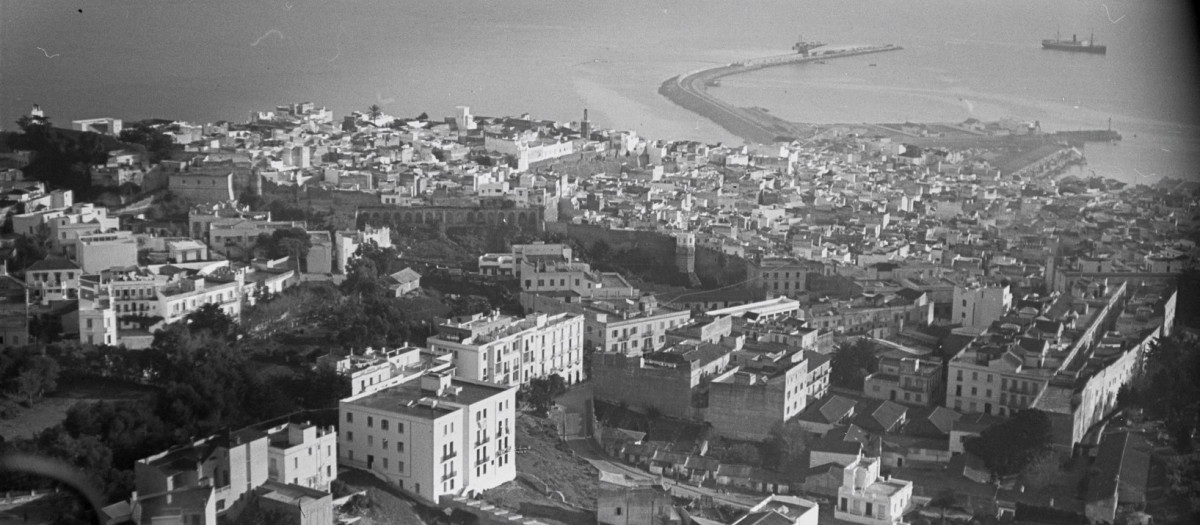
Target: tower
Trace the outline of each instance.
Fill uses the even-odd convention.
[[[455,119],[457,128],[461,131],[473,130],[476,129],[476,124],[470,112],[470,108],[466,106],[456,106],[457,113]]]
[[[590,122],[588,118],[588,109],[584,107],[583,114],[583,119],[580,124],[580,132],[582,136],[585,140],[589,138],[591,130],[590,126]]]
[[[695,272],[695,258],[696,254],[695,235],[690,232],[679,232],[674,234],[676,242],[676,254],[675,258],[677,270],[681,273],[690,274]]]

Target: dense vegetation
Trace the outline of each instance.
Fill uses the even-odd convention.
[[[43,454],[63,459],[87,472],[110,497],[124,497],[132,487],[132,470],[135,460],[225,429],[236,429],[299,411],[336,409],[338,400],[350,394],[348,381],[330,369],[308,368],[273,374],[259,374],[238,339],[241,330],[213,304],[191,315],[186,322],[173,324],[156,334],[151,350],[135,351],[112,347],[93,347],[68,344],[48,346],[42,351],[27,349],[5,349],[5,375],[38,378],[18,381],[19,390],[32,396],[52,389],[55,382],[96,376],[153,386],[156,392],[153,401],[108,401],[80,404],[70,409],[65,420],[30,439],[0,443],[2,449]]]
[[[1044,412],[1034,409],[1025,409],[1018,412],[1011,418],[982,432],[980,436],[966,440],[964,444],[967,451],[981,458],[988,469],[996,475],[1005,476],[1017,474],[1051,446],[1052,429],[1049,416]]]

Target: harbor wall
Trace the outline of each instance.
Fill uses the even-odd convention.
[[[789,141],[796,138],[797,125],[759,111],[736,107],[707,93],[705,87],[708,83],[723,77],[775,66],[840,58],[903,49],[899,46],[885,45],[805,56],[800,54],[780,55],[748,60],[688,73],[668,79],[660,86],[659,93],[678,105],[709,119],[734,134],[755,143],[771,143],[779,141]]]

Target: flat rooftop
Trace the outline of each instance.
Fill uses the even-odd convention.
[[[416,379],[354,399],[341,401],[343,405],[354,406],[386,411],[427,419],[435,419],[458,410],[463,406],[473,404],[501,393],[510,388],[480,382],[453,378],[450,386],[461,387],[457,394],[437,396],[422,390],[420,379]],[[424,398],[427,403],[419,403]],[[430,402],[437,400],[436,404]]]

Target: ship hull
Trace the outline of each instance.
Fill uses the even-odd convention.
[[[1078,43],[1049,41],[1043,41],[1041,46],[1045,49],[1095,54],[1106,54],[1107,48],[1103,45],[1083,45]]]

